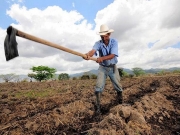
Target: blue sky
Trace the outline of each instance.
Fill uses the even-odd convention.
[[[30,69],[33,66],[37,66],[42,65],[52,67],[57,69],[57,73],[67,73],[71,74],[81,72],[86,72],[90,70],[98,68],[98,64],[93,61],[85,61],[80,57],[40,44],[17,37],[19,57],[7,62],[4,55],[4,41],[6,34],[6,28],[10,25],[20,30],[41,38],[84,54],[91,50],[95,42],[101,38],[97,34],[97,33],[101,24],[106,24],[115,31],[110,36],[118,41],[118,50],[119,54],[117,66],[123,68],[131,69],[135,67],[139,67],[144,69],[180,67],[180,7],[179,9],[180,0],[36,0],[1,0],[0,9],[0,74],[7,73],[27,74],[31,72]]]
[[[0,11],[0,26],[3,28],[7,28],[13,21],[15,24],[15,21],[6,14],[6,10],[10,8],[10,7],[13,3],[17,3],[21,5],[21,6],[25,6],[30,9],[33,8],[37,8],[43,10],[49,6],[59,6],[63,9],[67,11],[75,10],[83,15],[85,19],[87,19],[90,23],[94,23],[94,18],[96,17],[96,13],[100,10],[104,8],[113,2],[115,0],[97,0],[99,1],[93,0],[55,0],[37,0],[39,1],[31,0],[23,0],[22,2],[18,2],[17,0],[12,1],[10,0],[1,0]]]
[[[172,46],[174,48],[180,48],[180,42],[178,42],[178,43]]]

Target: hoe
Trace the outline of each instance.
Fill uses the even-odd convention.
[[[86,55],[70,49],[56,44],[40,38],[34,36],[21,31],[16,29],[11,26],[10,25],[7,29],[7,34],[5,39],[4,44],[5,53],[6,61],[8,61],[14,58],[19,56],[18,51],[16,39],[16,35],[17,36],[30,40],[31,40],[35,42],[37,42],[51,47],[56,48],[63,51],[79,56],[84,57],[86,57]],[[96,61],[98,59],[91,57],[90,56],[90,60]]]

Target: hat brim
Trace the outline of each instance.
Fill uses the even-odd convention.
[[[99,32],[96,34],[101,35],[106,35],[107,33],[111,33],[115,31],[112,29],[107,30],[109,31],[103,32]]]

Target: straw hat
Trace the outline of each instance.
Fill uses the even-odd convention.
[[[104,24],[100,26],[100,32],[97,33],[100,35],[106,35],[107,33],[111,33],[115,31],[113,29],[109,29],[107,25]]]

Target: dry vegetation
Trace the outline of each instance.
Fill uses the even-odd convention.
[[[95,80],[70,80],[64,81],[41,82],[2,83],[0,85],[0,135],[76,135],[133,135],[176,135],[180,134],[180,76],[164,76],[160,77],[126,78],[121,81],[124,91],[124,102],[122,105],[118,105],[116,101],[116,95],[109,80],[108,80],[102,96],[102,115],[95,115],[94,110],[94,100],[95,102],[94,92]]]

